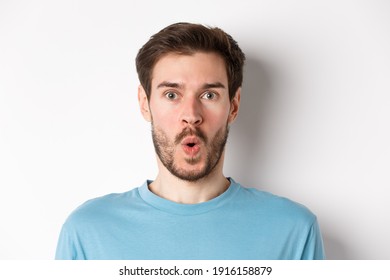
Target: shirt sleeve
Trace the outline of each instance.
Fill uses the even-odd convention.
[[[66,223],[62,228],[58,241],[57,246],[55,257],[56,260],[78,260],[85,259],[83,252],[79,246],[77,246],[76,238],[66,226]]]
[[[325,259],[325,254],[324,250],[322,237],[321,234],[317,220],[315,220],[310,229],[301,259],[304,260],[321,260]]]

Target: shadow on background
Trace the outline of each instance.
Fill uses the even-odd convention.
[[[247,58],[244,75],[244,80],[241,97],[241,103],[238,118],[230,131],[229,139],[235,145],[227,150],[227,159],[234,161],[231,165],[233,175],[244,185],[259,187],[257,181],[261,173],[261,166],[267,164],[265,156],[267,144],[266,134],[273,129],[272,124],[275,116],[280,110],[278,103],[280,93],[273,86],[277,76],[277,71],[273,70],[269,65],[257,59],[247,55]],[[324,241],[325,251],[327,259],[347,259],[348,257],[345,246],[336,238],[327,234],[322,230]]]
[[[345,246],[339,241],[333,237],[328,235],[324,232],[322,232],[325,250],[327,260],[339,260],[354,259],[350,256],[348,256]]]
[[[262,62],[247,55],[246,65],[244,71],[244,78],[242,90],[240,107],[238,117],[232,127],[229,139],[235,145],[227,150],[227,155],[233,162],[232,166],[235,175],[244,185],[251,186],[257,186],[256,178],[259,174],[259,163],[262,159],[262,146],[264,138],[262,136],[267,130],[267,114],[273,105],[272,98],[272,85],[269,70]]]

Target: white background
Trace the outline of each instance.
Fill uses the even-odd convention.
[[[82,0],[54,1],[0,0],[0,259],[51,259],[54,255],[57,238],[62,224],[70,212],[87,199],[113,192],[122,192],[141,185],[146,178],[153,179],[157,172],[149,125],[140,116],[137,100],[138,79],[135,71],[134,60],[138,50],[150,36],[169,24],[179,21],[188,21],[221,27],[235,38],[247,55],[241,110],[237,122],[233,124],[227,149],[225,174],[244,184],[288,197],[309,207],[318,217],[324,238],[328,259],[390,259],[390,124],[390,2],[384,0],[364,1],[312,1],[308,0],[292,1],[203,1],[104,1]]]

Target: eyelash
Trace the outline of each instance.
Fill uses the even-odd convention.
[[[202,93],[201,97],[202,99],[206,99],[211,100],[216,98],[217,96],[218,95],[214,92],[210,91],[205,91],[207,92]],[[168,92],[164,92],[166,93],[164,94],[167,99],[174,100],[178,98],[178,94],[176,92],[172,91],[166,91]],[[211,94],[212,94],[212,97],[210,98],[206,98],[207,94],[208,95]],[[170,94],[171,96],[171,94],[175,96],[173,97],[169,97]]]
[[[173,91],[169,91],[165,93],[165,95],[167,98],[168,99],[172,100],[177,99],[178,94]],[[173,94],[176,96],[173,98],[168,97],[169,94]]]
[[[202,94],[201,98],[210,99],[215,99],[217,96],[218,95],[214,92],[210,91],[206,91],[206,92]],[[211,98],[205,98],[205,96],[209,95],[207,94],[211,94],[214,96]]]

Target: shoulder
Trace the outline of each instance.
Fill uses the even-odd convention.
[[[129,191],[122,193],[113,193],[109,194],[99,197],[88,200],[82,204],[78,207],[70,214],[65,222],[65,227],[77,227],[90,225],[97,221],[108,220],[114,216],[118,216],[118,214],[124,211],[124,209],[130,205],[136,205],[136,203],[139,198],[138,191],[138,187]]]
[[[250,208],[252,212],[271,218],[278,219],[294,220],[296,222],[301,221],[307,224],[312,224],[316,220],[316,216],[305,206],[302,204],[285,197],[280,196],[264,191],[255,188],[249,187],[244,187],[240,185],[240,188],[238,194],[238,200],[242,205]]]

